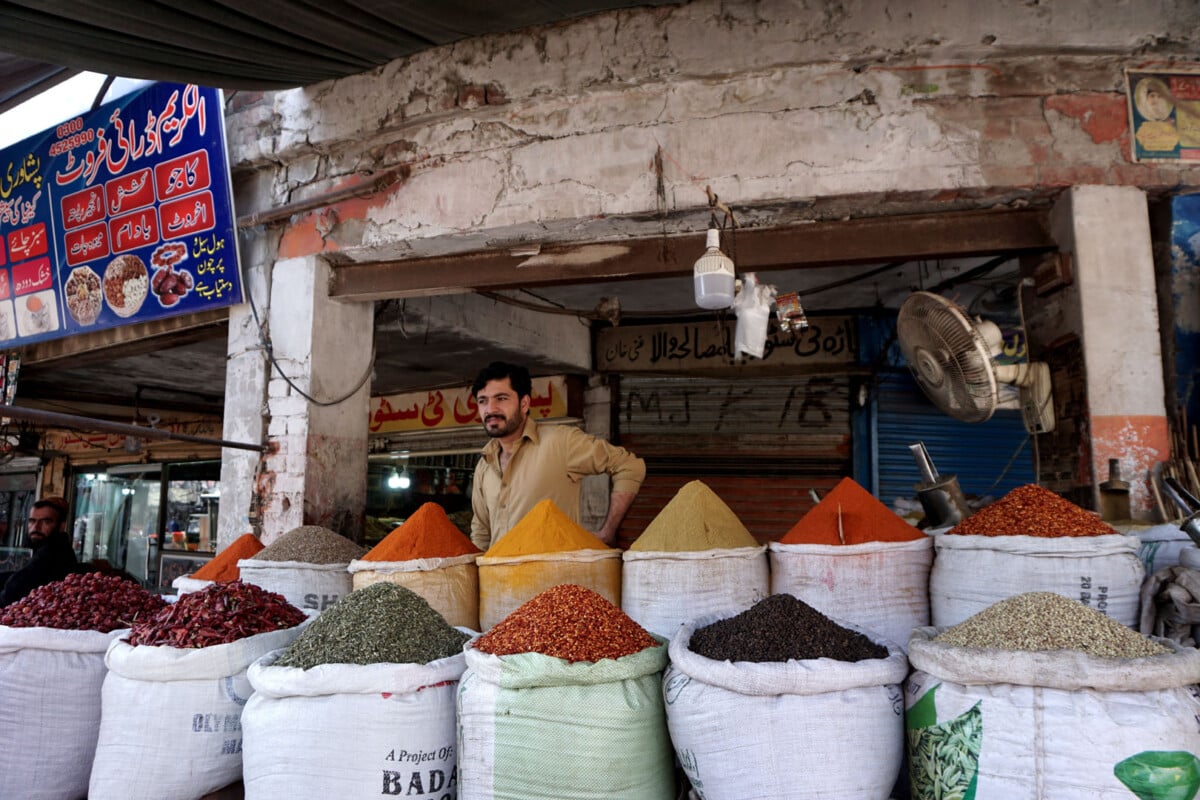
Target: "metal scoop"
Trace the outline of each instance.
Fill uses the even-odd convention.
[[[1180,508],[1186,518],[1179,526],[1196,544],[1200,546],[1200,501],[1195,497],[1175,478],[1169,476],[1163,479],[1164,487],[1174,503]]]

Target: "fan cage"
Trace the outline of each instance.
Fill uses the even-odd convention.
[[[950,416],[968,422],[982,422],[992,417],[998,403],[998,388],[991,356],[984,341],[964,312],[948,300],[929,293],[915,293],[901,306],[897,321],[897,333],[901,349],[915,380],[934,405]]]

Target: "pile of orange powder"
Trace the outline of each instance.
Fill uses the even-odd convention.
[[[265,547],[253,533],[246,533],[235,539],[232,543],[189,577],[199,580],[207,580],[222,583],[239,580],[240,574],[238,560],[252,558]]]
[[[450,520],[441,506],[428,501],[364,555],[361,560],[387,562],[434,558],[449,558],[481,552]]]
[[[852,479],[848,477],[842,479],[825,497],[796,523],[779,542],[784,544],[856,545],[872,542],[896,542],[922,539],[925,534],[906,522]]]

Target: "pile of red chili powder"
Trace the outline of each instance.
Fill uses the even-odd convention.
[[[605,658],[617,659],[659,644],[650,634],[616,606],[594,591],[575,584],[562,584],[544,591],[519,607],[472,644],[475,649],[495,655],[507,655],[534,652],[572,662],[595,662]]]
[[[983,508],[948,531],[947,534],[993,536],[1023,535],[1048,538],[1111,535],[1119,533],[1098,517],[1045,488],[1030,484],[1016,488],[999,500]]]

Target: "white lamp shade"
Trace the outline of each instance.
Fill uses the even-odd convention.
[[[707,233],[707,251],[694,263],[695,302],[699,307],[707,309],[719,309],[731,307],[735,296],[735,266],[732,260],[720,250],[719,231],[711,227]]]

